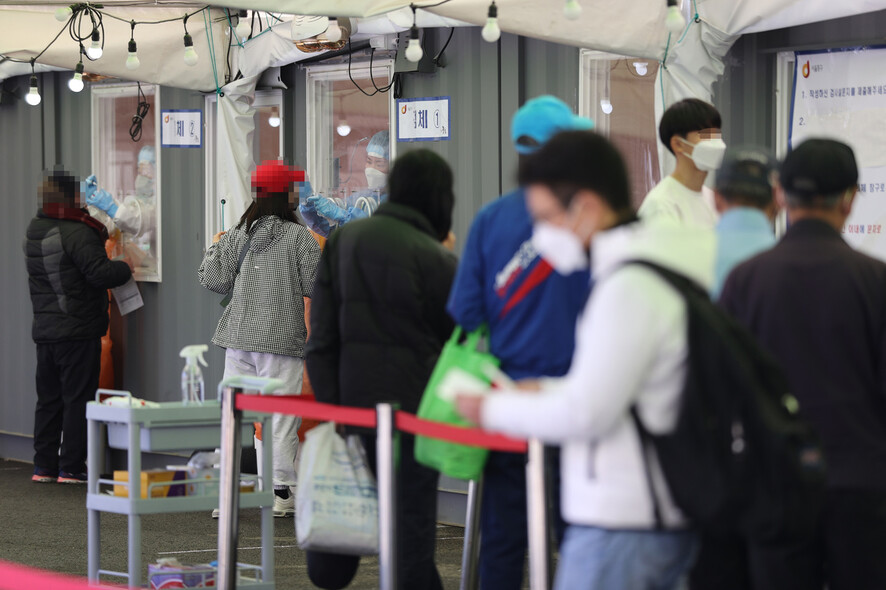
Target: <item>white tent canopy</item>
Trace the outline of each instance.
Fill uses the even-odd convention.
[[[188,25],[200,61],[193,68],[183,64],[183,15],[205,8],[206,4],[156,0],[103,0],[103,11],[118,18],[105,18],[105,56],[94,62],[84,62],[88,72],[169,86],[211,92],[225,85],[226,53],[231,33],[226,8],[258,11],[267,26],[262,34],[232,49],[232,77],[239,70],[245,78],[225,88],[225,99],[219,101],[218,134],[232,149],[219,150],[219,190],[241,211],[250,197],[245,181],[251,163],[235,154],[251,154],[254,78],[267,68],[296,62],[316,54],[305,54],[296,49],[289,34],[292,15],[352,17],[355,39],[405,30],[412,24],[411,2],[400,0],[216,0],[213,8],[189,18]],[[886,0],[682,0],[687,24],[682,34],[669,34],[665,26],[666,0],[624,0],[620,2],[595,2],[579,0],[584,10],[577,20],[566,20],[559,1],[497,0],[499,26],[504,32],[621,55],[659,60],[663,65],[659,72],[656,112],[658,118],[666,105],[691,96],[710,101],[713,84],[723,71],[723,58],[739,35],[872,12],[886,8]],[[39,54],[61,30],[59,38],[36,59],[39,65],[73,69],[78,59],[78,47],[54,17],[55,9],[70,2],[35,2],[26,4],[0,0],[0,20],[5,26],[0,41],[0,79],[30,72],[30,64],[13,64],[4,58],[28,61]],[[490,0],[451,0],[443,2],[417,2],[417,25],[426,27],[484,25]],[[124,68],[131,21],[158,21],[171,19],[171,23],[138,25],[134,31],[142,64],[136,71]],[[668,169],[667,154],[662,156],[663,168]]]

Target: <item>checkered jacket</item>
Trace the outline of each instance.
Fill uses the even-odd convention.
[[[304,316],[304,297],[311,297],[321,249],[306,227],[273,216],[265,216],[256,221],[251,229],[252,239],[238,276],[237,267],[241,251],[247,240],[247,235],[243,228],[234,228],[224,234],[219,242],[208,249],[198,271],[199,280],[203,286],[219,294],[225,294],[233,289],[233,295],[218,324],[212,342],[219,347],[297,357],[303,357],[307,333]]]

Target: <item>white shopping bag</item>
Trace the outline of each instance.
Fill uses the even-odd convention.
[[[368,466],[365,451],[357,436],[349,436],[347,441],[337,434],[334,423],[326,422],[307,431],[298,469],[295,523],[297,543],[301,549],[356,555],[372,555],[378,553],[378,503],[376,482]]]

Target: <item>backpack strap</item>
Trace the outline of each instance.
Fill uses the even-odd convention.
[[[707,299],[709,295],[698,283],[683,275],[656,263],[640,259],[634,259],[623,262],[621,267],[629,265],[638,265],[643,266],[651,270],[663,280],[671,286],[689,303],[688,299],[692,296],[701,296]],[[636,404],[630,407],[630,412],[641,442],[641,453],[649,492],[653,505],[656,530],[665,530],[659,499],[654,486],[651,468],[649,462],[649,452],[651,448],[654,453],[653,441],[650,434],[643,424],[639,416]]]
[[[641,441],[641,455],[649,493],[653,506],[653,511],[655,522],[655,527],[658,532],[665,529],[659,501],[653,482],[652,472],[649,463],[648,456],[649,450],[652,446],[652,442],[649,434],[645,427],[640,420],[636,404],[630,407],[630,413]]]

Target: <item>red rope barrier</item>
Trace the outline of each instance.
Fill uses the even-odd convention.
[[[271,413],[279,413],[293,415],[325,421],[332,421],[341,424],[371,428],[376,428],[376,413],[374,409],[355,408],[347,406],[341,406],[306,400],[297,395],[268,395],[238,394],[235,403],[237,409]]]
[[[63,590],[94,590],[95,586],[91,585],[86,578],[72,577],[0,560],[0,590],[27,590],[42,589]],[[119,585],[110,585],[116,588],[127,588],[127,586]]]
[[[482,447],[496,451],[522,453],[527,452],[527,445],[526,441],[510,438],[503,435],[489,433],[480,429],[457,426],[424,419],[400,410],[396,413],[395,426],[402,431],[477,447]]]
[[[329,404],[307,400],[297,395],[270,395],[238,394],[235,403],[237,409],[273,413],[280,413],[362,427],[376,428],[376,410]],[[463,427],[422,419],[410,413],[399,411],[396,415],[396,427],[405,432],[472,446],[482,447],[497,451],[525,453],[527,449],[526,442],[501,435],[488,433],[480,429]]]

